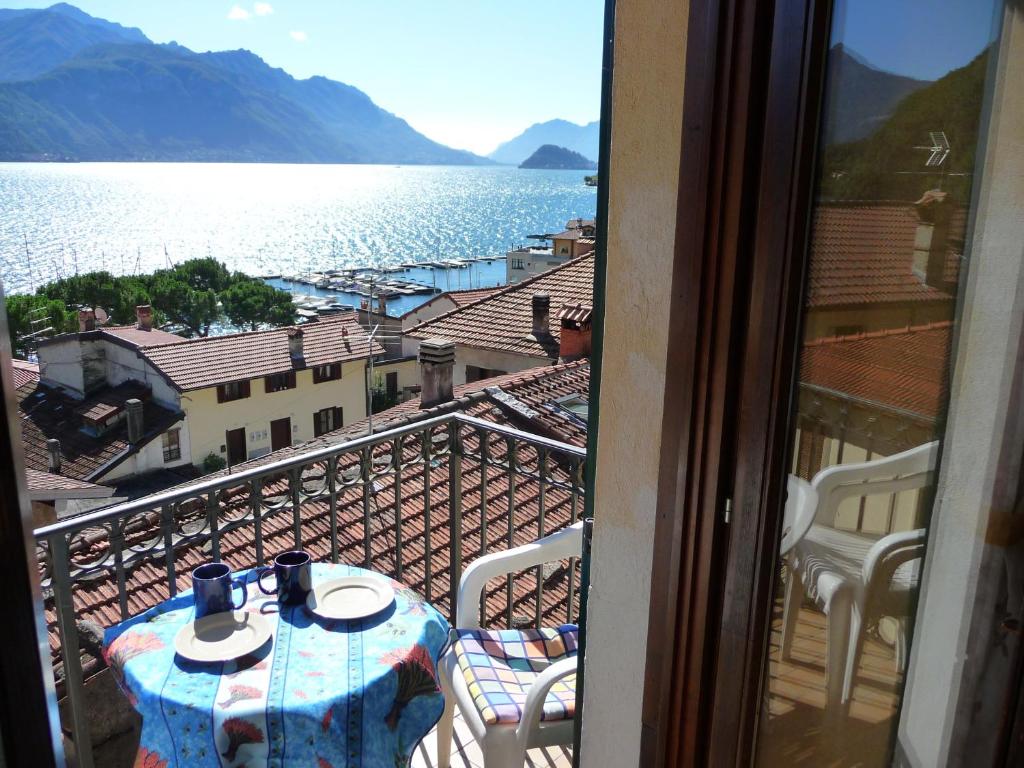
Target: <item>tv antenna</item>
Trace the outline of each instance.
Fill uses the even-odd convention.
[[[930,168],[938,168],[942,166],[947,159],[951,151],[950,143],[944,131],[930,131],[929,134],[930,145],[924,146],[915,146],[914,149],[929,151],[929,156],[925,163],[925,167]]]

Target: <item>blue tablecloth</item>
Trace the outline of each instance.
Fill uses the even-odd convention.
[[[395,582],[395,605],[374,617],[358,621],[327,621],[314,616],[304,606],[279,608],[275,599],[260,593],[250,572],[246,610],[262,613],[274,627],[274,638],[253,654],[230,662],[206,664],[187,661],[174,653],[174,639],[180,629],[195,617],[191,592],[183,593],[128,621],[106,630],[105,656],[127,697],[144,718],[137,764],[148,768],[222,766],[311,766],[315,768],[394,768],[407,765],[416,745],[438,721],[444,706],[437,679],[437,663],[448,641],[449,626],[439,613],[412,591]],[[368,571],[344,565],[313,564],[314,583],[346,575],[366,575]]]

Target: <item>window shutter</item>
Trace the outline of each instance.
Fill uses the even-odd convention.
[[[270,393],[273,391],[272,384],[272,376],[264,376],[264,389],[265,393]]]
[[[225,400],[225,389],[224,385],[218,385],[216,389],[217,389],[217,402],[222,404]]]
[[[246,398],[250,396],[250,384],[249,380],[246,380],[242,382],[241,381],[239,386],[240,392],[240,397]]]
[[[289,371],[287,375],[287,383],[289,388],[296,388],[296,375],[295,371]]]
[[[343,407],[334,407],[334,425],[335,430],[344,426],[343,419]]]
[[[321,383],[322,379],[320,374],[321,368],[318,366],[313,368],[313,384]]]

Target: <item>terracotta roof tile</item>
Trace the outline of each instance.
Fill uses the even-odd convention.
[[[799,381],[855,398],[934,419],[939,415],[946,398],[952,322],[947,322],[847,336],[818,339],[804,345]]]
[[[12,372],[13,382],[15,389],[19,388],[39,380],[39,367],[37,363],[16,359],[12,359]]]
[[[808,304],[811,308],[913,301],[952,301],[949,290],[925,284],[912,270],[914,243],[918,222],[914,207],[902,204],[834,203],[821,205],[815,209],[812,234]],[[944,277],[950,286],[955,285],[964,235],[965,217],[963,212],[954,212],[950,232],[950,248]]]
[[[449,291],[440,295],[449,297],[458,307],[462,307],[484,298],[488,297],[501,290],[504,286],[496,286],[496,287],[472,289]]]
[[[65,498],[69,496],[69,492],[85,492],[90,495],[109,496],[113,494],[114,488],[75,479],[61,474],[56,474],[27,468],[26,473],[27,485],[30,495],[34,499]],[[55,496],[48,497],[46,493],[56,492]]]
[[[532,336],[532,294],[539,292],[549,293],[552,307],[567,304],[593,304],[594,255],[591,253],[568,261],[548,271],[503,289],[486,298],[423,322],[409,331],[408,335],[421,339],[436,337],[447,339],[461,345],[502,351],[534,357],[553,359],[557,358],[559,349],[559,327],[552,327],[551,334],[538,340]]]
[[[181,391],[195,390],[233,381],[256,378],[297,369],[289,354],[287,327],[271,330],[186,340],[180,343],[140,347],[142,355],[167,378],[172,385]],[[371,354],[371,342],[366,332],[358,323],[354,312],[325,317],[302,326],[304,350],[303,368],[365,358]],[[380,345],[373,341],[372,352],[376,354],[384,351]]]
[[[102,328],[101,333],[113,336],[136,346],[179,343],[186,341],[184,337],[158,329],[145,330],[135,326],[114,326]]]

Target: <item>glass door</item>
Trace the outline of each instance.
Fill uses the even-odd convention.
[[[755,746],[758,766],[990,765],[1003,760],[1015,710],[1024,588],[1024,506],[1020,501],[1022,315],[1024,219],[1024,153],[1020,152],[1024,111],[1024,45],[1020,12],[998,0],[838,0],[832,13],[804,294],[783,523],[777,554]]]

